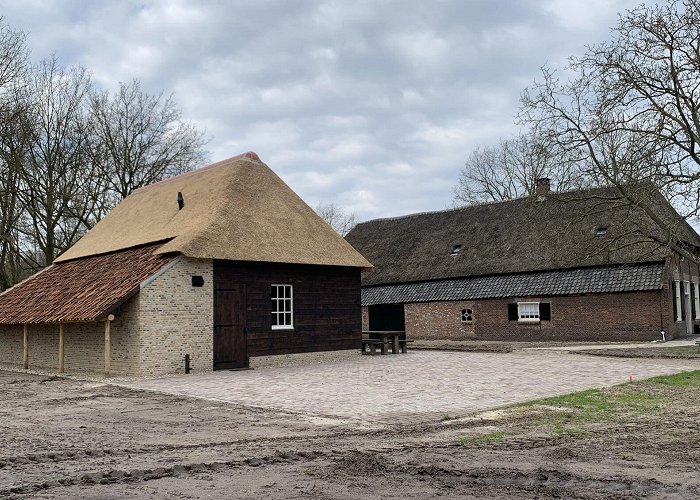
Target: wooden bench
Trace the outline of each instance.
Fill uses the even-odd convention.
[[[412,340],[399,340],[399,346],[400,352],[405,353],[407,353],[407,345],[410,343],[415,342]]]
[[[379,346],[382,351],[386,349],[386,345],[382,340],[374,339],[368,339],[362,338],[362,347],[361,354],[376,354],[376,347]],[[368,346],[370,350],[369,353],[366,351]],[[382,352],[382,354],[386,354],[386,352]]]

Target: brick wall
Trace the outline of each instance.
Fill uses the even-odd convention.
[[[212,261],[192,259],[183,257],[140,291],[139,328],[138,332],[140,347],[140,374],[150,375],[176,373],[184,373],[184,355],[190,353],[193,372],[211,371],[213,367],[213,280]],[[204,279],[204,287],[193,287],[191,277],[200,274]]]
[[[102,373],[104,369],[104,323],[70,323],[64,325],[64,365],[66,373]],[[139,370],[139,346],[137,336],[133,334],[133,325],[137,324],[139,315],[139,298],[137,295],[122,306],[110,329],[111,345],[111,366],[113,374],[136,374]],[[29,325],[29,368],[49,370],[58,370],[59,324],[51,325]],[[18,367],[23,367],[23,326],[0,326],[0,363]]]
[[[405,326],[408,338],[438,340],[462,340],[475,338],[475,329],[478,319],[475,313],[475,307],[473,302],[459,301],[447,301],[443,302],[416,303],[406,304],[404,308],[405,316]],[[462,309],[472,309],[472,322],[461,322],[461,313]]]
[[[476,330],[477,338],[512,340],[614,340],[618,341],[631,340],[652,340],[660,338],[660,332],[664,327],[665,317],[661,291],[552,297],[543,299],[531,297],[477,301],[475,311],[479,319]],[[537,324],[523,324],[516,321],[508,321],[506,304],[519,301],[546,301],[551,303],[551,321],[542,321]]]
[[[525,297],[468,301],[413,303],[404,306],[408,339],[452,339],[517,340],[521,341],[540,340],[602,341],[649,340],[660,339],[661,330],[666,331],[668,339],[676,337],[685,331],[684,323],[673,321],[669,291],[665,289],[660,291],[551,297],[547,298]],[[551,321],[528,324],[508,320],[508,303],[538,301],[551,303]],[[462,323],[460,314],[462,309],[473,309],[473,323]]]
[[[213,277],[211,261],[190,259],[182,257],[152,280],[133,298],[120,307],[111,326],[111,367],[113,376],[155,375],[184,372],[184,354],[190,354],[194,371],[212,371],[213,321]],[[104,368],[104,323],[65,324],[65,369],[67,373],[78,372],[102,373]],[[58,325],[29,325],[29,367],[48,370],[58,370]],[[23,326],[0,326],[0,363],[23,367]],[[192,287],[191,275],[204,276],[204,286],[199,288]]]

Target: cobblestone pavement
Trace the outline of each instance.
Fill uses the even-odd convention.
[[[700,368],[700,363],[694,360],[668,359],[639,359],[591,357],[551,351],[522,351],[505,354],[426,351],[414,351],[407,354],[380,356],[358,356],[354,359],[331,363],[241,371],[224,371],[136,381],[112,382],[128,387],[307,414],[377,422],[437,420],[445,416],[458,417],[477,411],[513,403],[590,388],[613,385],[636,379]]]

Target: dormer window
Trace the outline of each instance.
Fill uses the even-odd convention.
[[[597,238],[601,238],[605,236],[607,232],[607,227],[599,226],[595,229],[595,235]]]
[[[449,255],[453,256],[456,256],[461,252],[462,246],[461,244],[454,244],[452,247],[451,254]]]

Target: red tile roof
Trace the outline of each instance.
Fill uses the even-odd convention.
[[[120,305],[138,292],[141,283],[173,260],[177,256],[157,254],[153,252],[164,243],[160,243],[53,264],[39,273],[18,284],[0,295],[0,324],[24,324],[97,321],[103,319]]]

